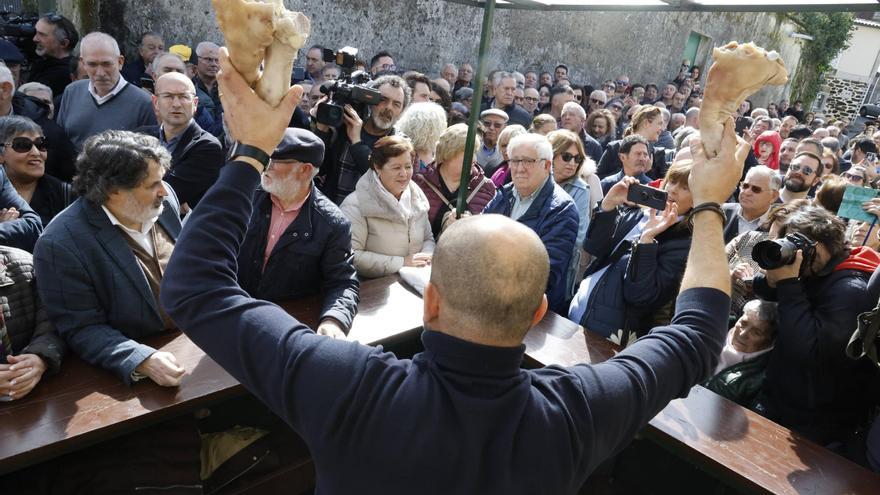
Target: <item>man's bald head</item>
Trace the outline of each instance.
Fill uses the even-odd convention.
[[[531,326],[536,311],[541,307],[549,275],[549,257],[541,240],[532,230],[504,216],[488,214],[464,218],[456,222],[445,231],[437,244],[432,261],[431,283],[439,293],[440,303],[439,321],[442,327],[437,330],[481,343],[503,345],[519,343]],[[455,335],[454,330],[466,329],[470,335]]]
[[[186,86],[190,93],[195,94],[196,92],[193,82],[184,74],[177,72],[168,72],[159,77],[156,81],[155,86],[155,93],[158,94],[167,86],[182,84]]]

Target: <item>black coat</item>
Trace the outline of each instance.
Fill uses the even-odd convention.
[[[359,284],[353,262],[353,251],[351,245],[351,224],[338,207],[312,185],[311,193],[296,218],[282,234],[263,269],[264,257],[271,218],[272,202],[269,194],[261,189],[256,190],[253,209],[245,239],[238,256],[238,280],[241,287],[254,297],[276,302],[323,294],[321,318],[331,317],[337,320],[347,332],[357,311]]]
[[[16,92],[13,96],[12,105],[14,114],[30,118],[42,128],[44,136],[49,140],[46,167],[46,173],[66,182],[70,182],[75,174],[75,163],[77,154],[73,145],[62,128],[49,117],[49,107],[38,99]]]
[[[225,161],[223,150],[217,138],[201,128],[194,120],[189,127],[184,131],[172,154],[171,168],[163,178],[171,185],[178,197],[181,204],[187,203],[190,208],[194,208],[207,190],[218,178],[220,169]],[[139,132],[159,138],[160,126],[148,126],[138,129]]]
[[[622,170],[622,163],[619,157],[621,141],[623,140],[611,141],[607,146],[598,163],[597,172],[598,177],[602,179],[615,174]],[[664,153],[654,153],[655,147],[648,144],[648,152],[653,158],[652,168],[645,174],[653,179],[660,179],[664,177],[668,167],[667,166]]]
[[[39,180],[29,204],[39,216],[44,227],[59,213],[72,203],[76,199],[76,195],[73,193],[69,184],[49,175],[43,175]]]
[[[31,66],[28,82],[38,82],[44,84],[52,89],[53,94],[53,98],[59,98],[63,93],[66,86],[72,82],[70,66],[73,56],[69,56],[63,58],[45,57],[37,59]]]

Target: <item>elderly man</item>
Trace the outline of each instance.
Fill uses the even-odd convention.
[[[165,45],[161,35],[155,32],[149,31],[142,34],[138,47],[138,57],[130,62],[125,63],[122,69],[122,76],[130,83],[138,87],[142,86],[141,80],[146,78],[148,83],[151,77],[148,72],[152,63],[158,55],[164,52]]]
[[[445,63],[440,72],[440,76],[450,84],[450,91],[452,87],[453,88],[456,82],[458,74],[458,70],[454,64],[450,63]]]
[[[458,75],[453,87],[453,92],[455,92],[461,88],[473,88],[472,79],[474,74],[474,70],[471,64],[467,63],[461,64],[458,69]]]
[[[57,122],[66,132],[74,146],[80,149],[87,138],[106,130],[132,130],[143,126],[156,124],[156,119],[149,94],[130,84],[119,74],[124,59],[114,38],[104,33],[94,32],[84,36],[81,45],[81,59],[90,79],[72,83],[65,89],[57,115]]]
[[[507,124],[513,124],[520,125],[526,128],[530,126],[533,117],[529,112],[515,102],[515,93],[517,89],[516,81],[512,74],[507,72],[497,72],[493,79],[494,92],[495,98],[491,103],[491,107],[505,112],[509,118]]]
[[[113,371],[127,384],[148,377],[161,386],[176,386],[185,372],[171,353],[158,351],[135,340],[176,327],[159,303],[159,288],[181,227],[176,200],[161,179],[172,157],[155,137],[124,131],[108,131],[87,140],[78,159],[78,173],[73,185],[80,198],[57,216],[36,243],[34,258],[38,290],[51,321],[73,351],[86,361]]]
[[[213,121],[217,124],[222,123],[223,110],[216,81],[219,70],[219,46],[212,42],[204,41],[197,45],[196,50],[197,59],[196,68],[196,75],[192,78],[199,101],[199,112],[206,111],[210,114]],[[218,132],[211,132],[214,136],[222,140],[223,133],[221,124]]]
[[[506,126],[508,121],[508,117],[505,111],[495,109],[489,109],[483,111],[480,115],[480,121],[482,129],[482,143],[476,152],[475,156],[475,160],[480,167],[484,170],[485,175],[489,177],[494,173],[504,160],[502,153],[497,145],[499,136]]]
[[[323,73],[326,63],[323,58],[324,47],[320,45],[312,45],[308,50],[306,54],[306,68],[307,77],[315,84],[321,84],[324,80]]]
[[[604,178],[601,182],[603,194],[607,194],[612,187],[625,177],[634,177],[638,179],[641,184],[646,184],[652,180],[645,174],[650,168],[652,163],[652,159],[649,153],[649,142],[643,136],[636,134],[632,134],[621,141],[620,147],[618,155],[623,167],[618,173]]]
[[[587,108],[589,113],[599,110],[604,109],[607,102],[607,96],[605,92],[601,90],[595,90],[590,93]]]
[[[72,54],[79,40],[79,35],[73,23],[65,17],[55,14],[45,14],[37,21],[33,40],[36,53],[40,58],[33,62],[30,72],[29,81],[42,83],[50,87],[54,95],[61,95],[71,82],[70,71],[71,64],[75,59]]]
[[[307,130],[289,128],[271,157],[268,168],[263,172],[260,189],[256,193],[247,234],[238,257],[238,279],[241,286],[253,297],[278,302],[320,294],[322,298],[320,320],[317,330],[320,334],[342,339],[347,334],[357,310],[359,284],[353,262],[350,224],[339,208],[314,187],[312,180],[323,160],[324,144],[319,138]]]
[[[685,126],[686,122],[686,115],[683,113],[676,113],[671,115],[669,122],[668,129],[674,135],[675,131]]]
[[[566,103],[575,101],[574,92],[569,86],[556,86],[550,90],[550,107],[549,114],[555,118],[558,123],[561,119],[562,111]]]
[[[171,71],[156,80],[155,94],[152,98],[153,104],[160,121],[159,125],[142,128],[140,132],[156,137],[171,155],[171,166],[163,178],[173,189],[182,207],[194,208],[207,190],[217,179],[219,172],[225,161],[221,144],[214,136],[202,129],[193,117],[198,101],[192,81],[183,74]]]
[[[546,314],[544,294],[550,261],[538,235],[522,225],[494,215],[480,215],[458,221],[440,238],[424,298],[425,352],[404,361],[373,347],[318,336],[275,305],[253,299],[237,285],[233,267],[252,205],[249,192],[257,186],[265,162],[242,155],[225,167],[220,179],[190,220],[163,285],[162,301],[192,340],[304,437],[315,459],[318,491],[330,493],[411,493],[415,483],[422,493],[576,493],[596,466],[621,447],[674,397],[685,395],[692,385],[713,370],[726,333],[729,281],[721,239],[721,218],[707,209],[694,215],[694,239],[672,326],[661,327],[600,366],[584,365],[521,370],[526,332]],[[276,110],[258,100],[229,65],[221,74],[226,108],[242,117],[229,126],[235,138],[268,153],[274,149],[298,97],[299,88]],[[691,187],[696,204],[723,201],[740,177],[742,161],[733,158],[733,132],[726,134],[724,157],[707,164],[703,158],[692,174]],[[398,434],[402,431],[420,432],[416,437]],[[525,447],[553,445],[551,449]]]
[[[368,159],[373,146],[380,138],[395,134],[394,125],[411,102],[412,93],[406,82],[395,74],[380,77],[368,83],[370,87],[379,91],[383,95],[380,103],[372,107],[370,116],[365,122],[349,104],[345,106],[344,124],[341,129],[333,129],[319,122],[316,123],[316,134],[324,141],[327,152],[320,170],[319,184],[322,192],[336,204],[340,204],[355,188],[356,183],[369,168]],[[312,109],[314,116],[322,102],[318,102]]]
[[[495,198],[484,208],[484,213],[498,213],[526,225],[537,233],[550,256],[550,273],[546,289],[549,308],[558,313],[565,314],[568,306],[568,289],[566,283],[566,275],[575,246],[579,222],[577,207],[569,195],[550,178],[553,158],[553,151],[549,141],[543,136],[534,133],[514,137],[508,144],[508,151],[511,182],[497,191]]]
[[[540,94],[537,89],[528,87],[523,90],[523,108],[531,115],[535,115],[537,111],[540,100]]]
[[[792,161],[787,170],[784,176],[783,183],[783,187],[780,192],[779,197],[780,201],[786,204],[798,199],[806,199],[812,187],[818,183],[821,177],[822,166],[820,157],[811,152],[799,152]]]
[[[789,216],[780,229],[779,235],[800,234],[815,244],[813,249],[799,251],[792,262],[756,275],[754,279],[754,291],[763,300],[778,302],[778,331],[773,352],[767,366],[765,384],[756,401],[755,409],[770,419],[800,433],[821,445],[847,441],[871,409],[875,398],[865,393],[876,376],[876,369],[869,363],[845,358],[845,349],[859,314],[868,311],[876,305],[876,300],[869,297],[867,282],[880,263],[880,257],[870,248],[851,249],[846,240],[846,222],[819,206],[805,206]]]
[[[738,235],[747,232],[760,229],[766,221],[767,215],[772,205],[779,200],[779,192],[782,186],[782,177],[775,171],[763,165],[758,165],[749,169],[744,180],[740,185],[739,202],[722,204],[726,217],[724,232],[725,243],[729,242]]]
[[[582,142],[587,155],[597,164],[603,152],[601,144],[586,132],[584,126],[586,119],[586,112],[579,103],[573,101],[567,103],[563,106],[561,122],[561,127],[570,131],[578,135]]]

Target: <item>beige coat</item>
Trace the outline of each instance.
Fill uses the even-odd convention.
[[[428,216],[429,204],[423,192],[414,182],[410,182],[399,202],[381,185],[375,172],[370,170],[360,178],[353,193],[346,197],[341,206],[343,214],[352,222],[352,247],[354,251],[354,264],[359,275],[368,278],[377,278],[398,272],[404,264],[404,257],[422,252],[432,253],[435,245]]]

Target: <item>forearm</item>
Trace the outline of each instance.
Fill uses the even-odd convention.
[[[729,296],[731,291],[730,280],[730,275],[726,259],[723,237],[723,222],[721,216],[711,211],[703,211],[697,213],[694,218],[692,239],[687,264],[681,286],[681,292],[698,287],[717,289]]]

